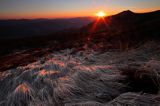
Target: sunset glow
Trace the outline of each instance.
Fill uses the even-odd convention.
[[[159,5],[160,3],[160,1],[158,0],[157,1],[153,0],[147,0],[147,3],[146,0],[128,0],[124,2],[123,0],[118,1],[100,0],[68,0],[66,4],[66,1],[64,0],[3,0],[1,1],[0,2],[0,19],[16,19],[27,18],[31,19],[36,18],[64,18],[81,17],[92,16],[99,10],[107,10],[107,15],[107,16],[116,14],[127,9],[128,10],[130,10],[134,12],[143,12],[152,11],[160,9]],[[97,16],[102,17],[105,15],[103,12],[99,12]]]

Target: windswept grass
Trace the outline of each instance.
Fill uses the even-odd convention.
[[[160,80],[159,69],[160,64],[159,60],[154,59],[157,55],[145,52],[147,48],[143,47],[141,49],[137,49],[124,52],[117,51],[111,52],[107,52],[101,53],[90,50],[79,51],[79,52],[72,54],[72,50],[68,49],[61,51],[55,52],[48,56],[44,58],[42,58],[38,61],[27,65],[28,66],[19,67],[5,71],[6,72],[1,73],[0,84],[0,105],[5,106],[127,106],[156,106],[160,103],[159,96],[159,84]]]

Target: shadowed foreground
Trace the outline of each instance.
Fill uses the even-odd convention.
[[[75,49],[67,49],[59,51],[54,52],[47,56],[40,59],[36,62],[23,66],[0,73],[0,105],[3,106],[68,106],[157,106],[160,104],[159,87],[160,77],[159,73],[160,65],[160,60],[159,51],[160,47],[157,42],[149,42],[138,48],[130,50],[125,52],[117,51],[98,52],[88,48],[84,47],[83,51],[74,52]]]

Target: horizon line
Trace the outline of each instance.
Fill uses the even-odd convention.
[[[49,20],[56,19],[54,20],[59,19],[68,19],[81,18],[94,18],[97,16],[77,16],[73,17],[57,17],[53,18],[55,17],[51,18],[46,18],[48,17],[44,18],[46,17],[42,18],[44,17],[36,18],[0,18],[0,20],[40,20],[43,19],[41,20],[45,19],[47,20],[48,19]],[[126,11],[130,11],[134,13],[148,13],[153,12],[160,11],[160,9],[156,9],[158,10],[154,10],[142,12],[137,12],[130,10],[124,10],[120,12],[114,13],[116,14],[111,14],[105,17],[107,17],[112,16],[120,13]]]

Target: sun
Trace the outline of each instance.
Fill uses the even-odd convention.
[[[106,16],[106,13],[103,11],[98,11],[100,12],[96,13],[96,16],[101,18]]]

